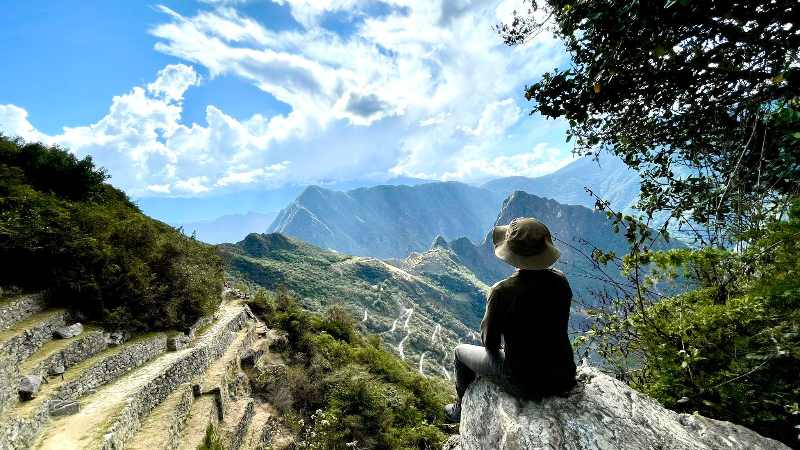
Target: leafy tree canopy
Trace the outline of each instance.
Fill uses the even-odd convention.
[[[541,4],[531,0],[527,12],[516,14],[511,23],[497,26],[507,44],[520,45],[546,29],[561,37],[573,61],[568,67],[555,69],[527,88],[525,96],[536,103],[533,110],[549,117],[567,119],[577,153],[592,154],[608,148],[643,176],[640,205],[647,214],[668,209],[674,217],[737,232],[760,226],[763,217],[786,207],[788,197],[799,192],[800,168],[800,4],[793,0],[758,1],[636,0],[549,0]]]

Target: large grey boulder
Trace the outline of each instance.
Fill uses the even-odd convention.
[[[21,377],[19,383],[18,391],[21,399],[24,400],[30,400],[34,398],[37,394],[43,380],[42,376],[36,375],[27,375]]]
[[[574,450],[607,449],[631,450],[656,449],[685,450],[749,449],[781,450],[790,448],[780,442],[764,437],[744,427],[695,415],[681,414],[664,408],[654,400],[634,390],[625,384],[588,366],[581,366],[578,371],[578,385],[568,396],[551,398],[539,402],[521,401],[504,392],[495,384],[485,379],[479,379],[469,387],[464,398],[460,428],[460,438],[449,439],[444,448],[464,450],[495,449],[551,449]]]
[[[55,332],[56,337],[61,339],[65,339],[74,337],[80,335],[83,331],[83,326],[80,322],[67,326],[58,328]]]
[[[77,414],[80,410],[80,405],[77,401],[71,400],[55,400],[49,404],[49,413],[51,417],[57,417],[70,415]]]

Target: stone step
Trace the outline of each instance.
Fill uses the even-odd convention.
[[[221,427],[222,437],[226,450],[239,450],[245,438],[255,412],[254,407],[254,400],[251,398],[241,398],[243,399],[234,400],[229,403],[226,409],[225,419]]]
[[[64,377],[51,377],[48,383],[43,383],[36,398],[29,401],[19,403],[0,420],[0,449],[13,448],[29,448],[36,437],[46,426],[50,420],[50,404],[61,401],[75,401],[94,392],[100,387],[109,383],[166,351],[166,336],[162,333],[153,333],[137,337],[121,345],[108,348],[72,366],[64,373]]]
[[[137,433],[147,415],[181,385],[205,371],[211,363],[224,353],[247,319],[244,307],[230,304],[221,311],[215,323],[189,346],[179,351],[167,353],[106,386],[81,401],[81,410],[75,415],[54,419],[45,434],[40,437],[34,447],[44,449],[71,449],[75,448],[96,449],[121,449]]]
[[[41,312],[47,307],[42,293],[32,294],[22,295],[0,300],[0,330],[4,330],[10,327],[16,323],[26,319],[37,313]]]
[[[194,400],[191,383],[186,383],[180,386],[152,411],[142,423],[141,427],[126,446],[126,450],[173,450],[178,448],[180,438],[186,426]]]
[[[178,446],[178,450],[196,450],[202,444],[205,437],[207,428],[218,424],[220,414],[218,404],[214,396],[208,395],[204,395],[196,398],[191,407],[186,426],[181,435]]]
[[[0,333],[0,354],[10,357],[13,363],[20,363],[38,350],[46,343],[52,340],[54,334],[57,329],[66,325],[67,311],[62,309],[56,309],[37,313],[23,320],[16,322],[8,328]]]
[[[193,382],[198,395],[191,409],[187,426],[180,440],[180,449],[189,450],[194,450],[202,443],[209,425],[218,426],[226,420],[229,401],[238,394],[243,394],[239,376],[240,372],[239,359],[250,346],[256,337],[255,327],[251,326],[239,334],[222,356],[215,360],[202,375],[197,377]]]
[[[254,406],[254,413],[251,422],[243,439],[240,450],[264,450],[273,448],[280,440],[281,429],[278,412],[268,403],[262,403],[257,401]]]

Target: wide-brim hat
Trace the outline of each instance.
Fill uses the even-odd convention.
[[[494,227],[492,235],[495,255],[500,259],[520,269],[536,270],[548,268],[560,258],[560,250],[553,244],[550,231],[544,224],[533,218],[516,218],[508,225]]]

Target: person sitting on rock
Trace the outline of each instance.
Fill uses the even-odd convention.
[[[446,418],[454,423],[460,421],[462,399],[468,387],[477,376],[486,376],[498,383],[513,395],[527,399],[536,399],[565,393],[575,386],[576,366],[567,330],[572,292],[569,283],[563,273],[550,267],[558,260],[561,252],[554,246],[549,229],[535,218],[516,218],[509,225],[495,227],[492,234],[495,256],[519,269],[515,273],[494,285],[489,295],[484,318],[481,323],[481,346],[461,344],[455,348],[455,362],[457,401],[445,407]]]

